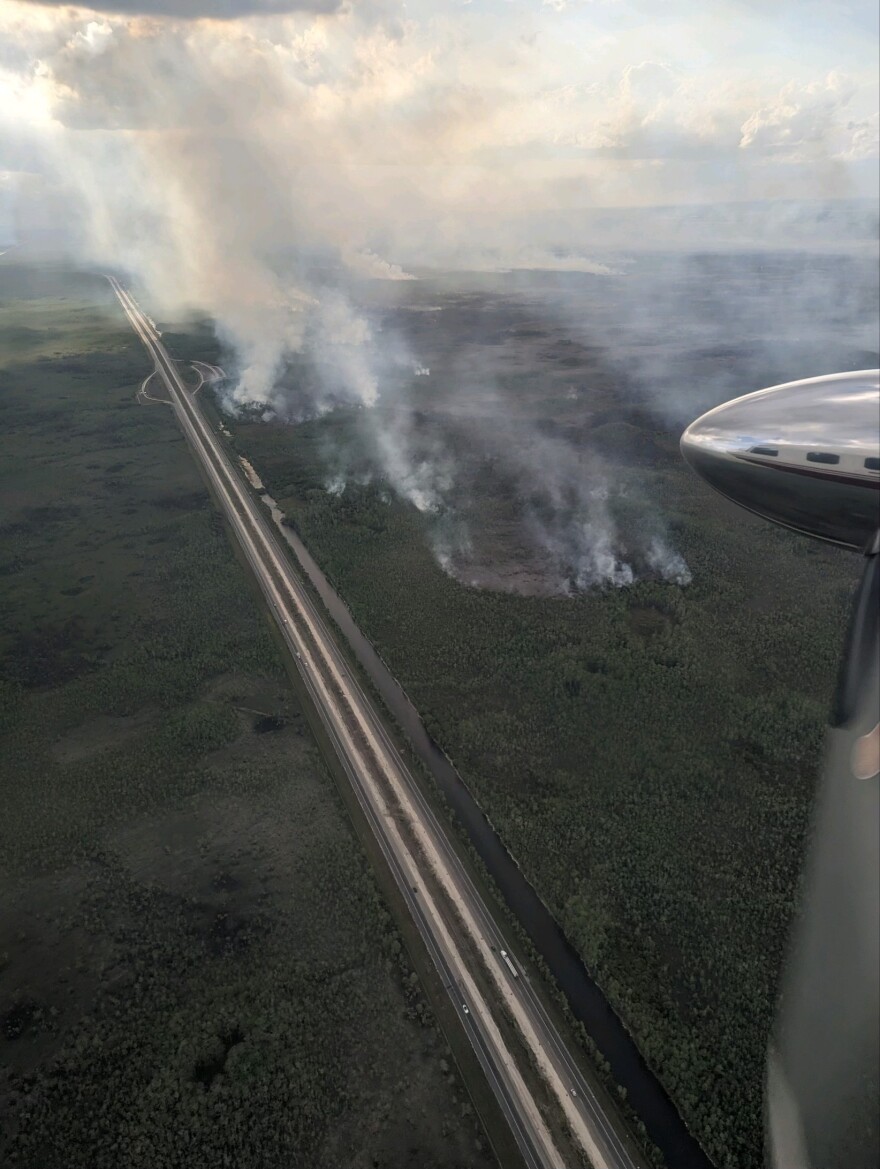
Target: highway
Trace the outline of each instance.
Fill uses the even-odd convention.
[[[529,1169],[564,1169],[564,1161],[528,1082],[522,1071],[525,1050],[565,1119],[572,1139],[595,1169],[633,1169],[644,1164],[635,1158],[578,1067],[461,861],[449,838],[396,749],[373,702],[361,688],[276,535],[262,506],[252,495],[185,386],[151,322],[116,278],[107,276],[131,324],[148,351],[168,391],[176,416],[249,562],[384,857],[432,959]],[[506,1039],[497,1021],[503,1012],[519,1033],[523,1047]]]

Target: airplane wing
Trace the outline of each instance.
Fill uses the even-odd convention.
[[[802,899],[802,914],[796,924],[767,1064],[767,1139],[774,1169],[876,1169],[880,1162],[878,1103],[880,1094],[880,748],[880,532],[873,543],[856,600],[814,814],[812,837]]]
[[[681,437],[682,455],[711,486],[745,508],[786,527],[866,554],[865,572],[855,601],[815,806],[803,885],[767,1060],[766,1137],[772,1169],[876,1169],[880,1163],[880,779],[880,391],[880,371],[866,370],[771,387],[719,406],[694,422]]]

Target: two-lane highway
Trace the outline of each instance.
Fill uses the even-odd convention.
[[[521,1067],[525,1049],[564,1116],[573,1138],[596,1168],[633,1169],[637,1163],[581,1072],[523,970],[500,955],[512,951],[460,860],[446,832],[402,760],[372,702],[356,682],[331,633],[278,540],[260,504],[253,497],[184,386],[155,329],[117,279],[108,277],[135,331],[148,350],[167,389],[182,429],[221,503],[296,662],[336,752],[384,856],[530,1169],[562,1169],[563,1160]],[[498,1023],[499,1008],[516,1027],[523,1046],[506,1040]]]

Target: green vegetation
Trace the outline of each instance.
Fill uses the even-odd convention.
[[[442,572],[430,551],[428,520],[375,485],[349,483],[341,495],[326,492],[326,452],[357,444],[357,417],[343,413],[292,428],[238,422],[234,436],[418,707],[431,733],[453,759],[522,868],[546,900],[708,1152],[719,1165],[761,1166],[763,1058],[778,976],[794,900],[818,761],[848,605],[858,571],[857,559],[770,527],[711,494],[679,463],[677,436],[618,402],[626,450],[605,444],[605,458],[625,464],[646,498],[657,499],[695,578],[688,588],[651,581],[563,600],[505,594],[463,586]],[[504,540],[491,526],[510,504],[487,493],[476,496],[484,534]],[[608,419],[614,401],[601,402]]]
[[[388,912],[292,693],[271,635],[168,408],[135,404],[146,357],[100,279],[7,263],[0,266],[0,391],[5,423],[0,452],[0,589],[0,883],[0,1164],[28,1169],[196,1169],[200,1166],[457,1166],[490,1164],[491,1156]]]

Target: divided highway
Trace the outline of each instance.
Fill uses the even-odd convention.
[[[564,1116],[573,1138],[595,1169],[635,1169],[638,1164],[575,1063],[527,977],[510,959],[509,946],[460,861],[449,838],[393,744],[374,705],[355,680],[331,633],[278,540],[260,504],[254,499],[187,390],[153,326],[115,276],[107,276],[131,324],[152,357],[185,434],[213,488],[253,570],[386,861],[445,986],[529,1169],[564,1169],[564,1162],[520,1065],[524,1053],[504,1036],[496,1020],[501,1009],[517,1028],[524,1046]]]

